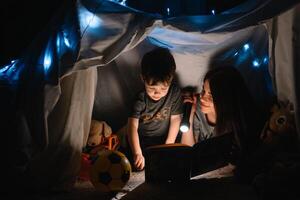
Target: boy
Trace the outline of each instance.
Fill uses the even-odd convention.
[[[137,170],[141,170],[144,168],[145,162],[143,154],[144,149],[152,145],[174,143],[178,133],[181,119],[182,109],[182,101],[180,89],[174,84],[173,79],[176,69],[175,60],[167,48],[157,48],[143,55],[141,66],[141,77],[144,83],[145,89],[138,96],[133,108],[133,111],[128,120],[128,139],[132,152],[134,166]]]

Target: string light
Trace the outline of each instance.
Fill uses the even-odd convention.
[[[48,73],[47,72],[49,69],[52,63],[53,53],[53,51],[51,47],[51,40],[49,41],[44,54],[43,61],[44,73]]]
[[[66,36],[65,32],[64,34],[64,42],[67,47],[70,47],[70,43],[67,37]]]
[[[126,0],[122,0],[120,3],[121,5],[126,6]]]
[[[48,71],[48,70],[50,67],[52,63],[52,57],[51,53],[47,51],[45,54],[44,59],[44,65],[43,63],[44,67],[44,70],[47,71]]]
[[[253,67],[258,68],[260,65],[260,63],[258,59],[255,59],[255,61],[254,59],[252,63]]]
[[[0,73],[2,73],[6,71],[10,66],[9,65],[2,68],[0,68]]]
[[[268,57],[264,57],[263,62],[265,64],[269,63],[268,62]]]
[[[80,21],[83,26],[84,27],[88,27],[88,26],[92,28],[96,28],[100,26],[102,22],[100,18],[95,15],[95,14],[90,12],[87,10],[82,8],[80,11]]]
[[[244,45],[243,48],[246,52],[250,47],[248,43]]]

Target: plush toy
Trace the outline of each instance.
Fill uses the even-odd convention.
[[[299,142],[296,129],[293,107],[291,103],[284,103],[280,102],[273,106],[269,120],[267,121],[261,134],[261,138],[263,142],[264,151],[263,161],[259,163],[266,166],[262,172],[254,177],[253,184],[257,191],[261,199],[281,199],[286,198],[288,199],[300,190],[293,184],[298,181],[300,177],[300,151],[298,142]]]
[[[261,136],[262,141],[266,144],[274,146],[287,142],[293,142],[297,137],[295,122],[293,107],[291,103],[290,102],[284,103],[280,102],[278,103],[273,106],[271,111],[271,115],[269,119],[266,123],[262,131]]]
[[[104,139],[110,137],[112,133],[112,130],[110,126],[104,121],[92,120],[91,123],[89,135],[87,143],[88,146],[93,147],[97,146],[97,145],[101,144]]]
[[[104,138],[108,138],[112,133],[111,127],[104,121],[92,120],[91,123],[90,131],[87,143],[87,145],[92,147],[101,144]]]
[[[119,146],[120,142],[118,137],[117,135],[112,133],[112,130],[110,126],[104,121],[102,121],[92,120],[90,130],[89,136],[88,138],[87,145],[89,153],[94,154],[101,150],[105,149],[112,150],[116,150]]]

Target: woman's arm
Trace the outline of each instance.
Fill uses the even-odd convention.
[[[181,139],[181,143],[184,144],[191,146],[193,146],[195,143],[195,141],[193,133],[193,129],[191,126],[190,128],[187,132],[183,133],[182,134]]]
[[[181,143],[191,146],[193,146],[195,144],[195,140],[193,128],[193,121],[195,120],[193,120],[195,113],[196,112],[191,111],[189,122],[190,122],[190,126],[188,131],[183,133],[182,134],[181,139]]]
[[[174,143],[178,134],[179,130],[180,122],[181,122],[181,118],[180,114],[176,115],[171,115],[170,119],[170,123],[168,135],[165,143],[167,144]]]
[[[187,97],[184,100],[184,102],[189,102],[193,103],[193,105],[191,111],[189,120],[190,124],[189,130],[187,132],[183,133],[182,134],[181,139],[181,143],[192,146],[195,144],[195,139],[194,134],[193,125],[196,109],[197,99],[196,95],[193,95],[193,98]]]

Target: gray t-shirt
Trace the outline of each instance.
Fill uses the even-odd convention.
[[[145,90],[139,93],[135,102],[131,116],[131,117],[139,119],[139,123],[138,132],[141,136],[147,137],[152,136],[163,136],[168,134],[170,121],[170,116],[173,115],[182,114],[182,107],[183,103],[180,89],[174,84],[172,83],[166,96],[157,101],[152,100],[147,94]]]
[[[194,135],[196,142],[199,142],[209,138],[211,138],[215,136],[215,130],[214,126],[209,125],[206,119],[206,118],[205,114],[202,113],[200,103],[200,99],[198,95],[196,105],[196,110],[195,115],[193,119],[193,129]]]

